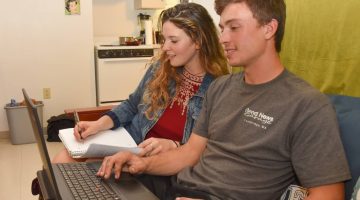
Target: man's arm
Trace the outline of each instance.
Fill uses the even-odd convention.
[[[109,178],[113,168],[115,174],[115,178],[119,178],[121,171],[124,167],[128,167],[129,172],[133,174],[145,173],[157,175],[173,175],[177,173],[181,170],[186,167],[195,165],[198,161],[205,148],[207,143],[207,139],[194,133],[192,133],[187,143],[176,149],[152,156],[148,157],[140,157],[130,153],[131,152],[120,152],[112,156],[105,157],[97,175],[105,178]]]
[[[196,134],[192,133],[187,143],[186,143],[173,151],[169,151],[164,153],[157,156],[153,156],[144,158],[147,166],[144,172],[149,174],[162,175],[172,175],[177,173],[187,166],[191,166],[195,165],[198,161],[206,146],[207,142],[207,138],[205,138]],[[136,169],[135,170],[136,173]]]
[[[345,194],[344,187],[344,183],[334,183],[336,184],[332,184],[309,188],[309,196],[304,200],[344,200],[344,192]]]

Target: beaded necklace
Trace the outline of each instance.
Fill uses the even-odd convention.
[[[196,93],[202,82],[205,75],[205,73],[201,72],[201,75],[197,75],[191,74],[185,67],[181,76],[181,84],[179,88],[179,92],[177,94],[173,99],[170,105],[171,109],[176,101],[177,105],[181,106],[182,110],[181,114],[183,115],[184,114],[188,104],[190,98]]]

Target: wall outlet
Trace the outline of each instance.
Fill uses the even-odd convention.
[[[51,89],[49,88],[43,88],[43,99],[50,99],[51,97]]]

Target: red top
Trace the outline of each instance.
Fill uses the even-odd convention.
[[[149,131],[145,138],[146,139],[151,138],[149,137],[162,138],[169,139],[180,142],[182,139],[186,120],[186,116],[187,106],[189,100],[197,91],[202,82],[203,76],[197,76],[191,74],[184,68],[182,76],[182,81],[178,93],[169,105],[168,105],[163,114],[154,126]]]

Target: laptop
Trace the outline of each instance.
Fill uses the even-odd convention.
[[[104,180],[95,175],[102,162],[65,163],[63,164],[52,164],[48,152],[43,133],[42,125],[41,125],[38,113],[36,108],[24,89],[22,90],[33,128],[35,137],[44,168],[36,173],[39,180],[41,191],[44,199],[68,200],[75,199],[117,199],[126,200],[139,199],[154,200],[158,198],[152,193],[129,173],[123,172],[119,180],[115,180],[112,175],[112,178]]]

